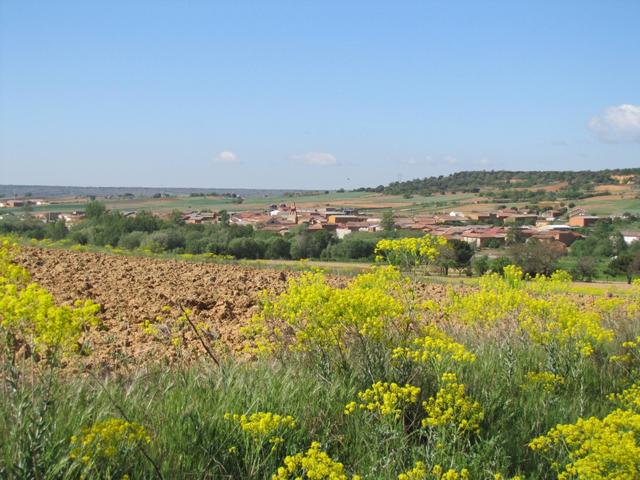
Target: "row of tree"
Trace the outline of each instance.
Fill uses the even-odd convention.
[[[563,198],[579,198],[582,193],[590,190],[595,185],[617,183],[611,176],[626,175],[640,175],[640,168],[631,168],[627,169],[615,169],[595,171],[514,171],[463,171],[444,176],[435,176],[399,182],[393,182],[386,186],[381,185],[373,188],[362,188],[358,191],[384,192],[390,194],[414,194],[431,195],[438,192],[480,192],[479,186],[495,189],[509,190],[515,187],[526,188],[551,184],[561,182],[566,182],[568,186],[563,193]]]
[[[86,218],[69,229],[62,220],[46,224],[29,215],[6,218],[0,222],[0,234],[12,233],[31,238],[60,240],[65,239],[77,244],[118,247],[129,250],[140,249],[157,253],[165,252],[198,254],[209,253],[234,256],[239,259],[293,259],[312,258],[328,260],[373,260],[376,245],[380,239],[420,236],[421,232],[397,231],[394,227],[393,217],[390,210],[383,215],[382,223],[384,231],[375,233],[355,232],[341,240],[327,230],[309,231],[306,225],[300,225],[284,236],[230,223],[230,215],[225,211],[220,212],[220,224],[198,225],[185,224],[180,213],[175,211],[165,220],[143,210],[133,217],[124,216],[118,211],[109,210],[100,202],[92,201],[85,206]],[[441,250],[436,263],[442,274],[448,274],[451,269],[469,275],[480,275],[490,270],[501,272],[505,264],[516,263],[529,275],[553,273],[560,259],[566,252],[535,240],[527,240],[520,229],[513,227],[508,230],[504,258],[491,260],[478,254],[470,244],[452,239]],[[574,278],[589,280],[602,275],[625,276],[630,280],[640,273],[640,241],[628,246],[620,233],[620,222],[598,222],[585,239],[576,241],[570,249]]]

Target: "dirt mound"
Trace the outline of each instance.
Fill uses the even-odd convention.
[[[181,332],[181,345],[176,347],[166,340],[181,314],[181,307],[192,310],[191,320],[219,339],[218,345],[232,353],[238,353],[243,345],[239,330],[257,310],[259,293],[265,289],[276,294],[285,290],[288,277],[300,275],[292,272],[208,263],[195,263],[63,250],[54,250],[24,247],[17,262],[29,270],[34,280],[51,292],[59,303],[69,304],[79,299],[90,299],[102,306],[100,327],[86,335],[93,353],[83,358],[79,368],[119,369],[134,368],[143,363],[160,361],[170,363],[180,360],[194,360],[206,353],[188,325],[183,324]],[[445,293],[442,285],[418,285],[417,297],[424,298]],[[160,331],[160,335],[145,332],[145,320]],[[349,279],[345,277],[330,277],[331,284],[344,284]]]

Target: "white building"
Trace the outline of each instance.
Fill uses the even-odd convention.
[[[623,237],[626,244],[630,244],[636,241],[640,241],[640,232],[638,231],[633,232],[631,231],[622,231],[621,233]]]

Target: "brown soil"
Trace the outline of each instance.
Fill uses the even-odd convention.
[[[176,261],[37,248],[23,248],[17,262],[29,270],[34,280],[52,293],[58,302],[68,304],[78,299],[90,299],[102,306],[100,327],[86,335],[91,345],[92,354],[83,360],[86,367],[110,368],[136,364],[150,360],[175,361],[179,354],[171,344],[143,331],[144,320],[153,320],[160,316],[166,319],[157,324],[166,324],[169,329],[175,327],[175,319],[181,315],[181,307],[192,310],[190,317],[197,324],[204,322],[209,330],[219,335],[222,344],[233,352],[239,350],[241,342],[238,330],[256,311],[259,292],[265,289],[278,293],[284,290],[287,278],[293,273],[248,268],[230,265],[198,264]],[[189,330],[185,328],[185,345],[180,352],[189,360],[205,353]],[[169,312],[162,310],[165,306],[170,308]]]
[[[608,191],[614,193],[622,193],[629,192],[633,193],[636,186],[632,184],[624,185],[611,185],[608,184],[604,185],[597,185],[594,190],[598,192],[604,191]]]
[[[16,261],[30,271],[32,278],[53,294],[58,303],[70,304],[77,299],[90,299],[102,306],[100,317],[101,325],[86,334],[92,354],[82,357],[79,365],[74,362],[73,368],[116,370],[136,368],[143,364],[159,362],[172,363],[179,360],[192,361],[205,355],[205,351],[186,323],[181,336],[183,343],[179,349],[172,346],[166,333],[177,326],[175,321],[181,314],[181,307],[192,310],[191,319],[219,338],[217,348],[235,355],[241,351],[242,339],[239,330],[257,311],[259,293],[265,289],[276,294],[284,291],[288,278],[300,274],[293,272],[253,268],[244,266],[186,262],[73,251],[24,247]],[[421,298],[444,294],[446,285],[418,284],[416,294]],[[151,336],[142,329],[145,320],[154,320],[158,316],[163,317],[162,321],[154,323],[164,334]],[[345,284],[348,278],[330,277],[331,284]],[[163,307],[170,307],[170,312],[163,311]]]

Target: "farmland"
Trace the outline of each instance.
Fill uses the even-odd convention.
[[[416,196],[409,199],[396,195],[386,195],[377,193],[357,192],[328,192],[330,193],[300,194],[293,196],[280,195],[264,197],[251,197],[244,199],[242,204],[234,203],[233,198],[218,196],[177,196],[166,198],[154,198],[150,197],[101,199],[108,208],[121,211],[136,210],[146,210],[159,213],[165,213],[175,210],[197,210],[208,209],[216,211],[220,209],[250,211],[256,211],[263,210],[267,204],[294,203],[300,208],[320,208],[329,205],[340,207],[353,207],[365,210],[387,208],[407,208],[411,210],[428,210],[434,207],[436,203],[453,204],[474,198],[471,194],[448,194],[431,197]],[[87,200],[72,197],[65,197],[52,200],[51,204],[34,206],[30,210],[35,213],[62,212],[81,210],[85,207]],[[24,209],[18,208],[6,208],[7,212],[19,213]]]
[[[470,193],[448,193],[429,196],[413,195],[409,198],[399,195],[362,192],[332,192],[315,194],[288,196],[249,197],[242,204],[234,203],[232,198],[222,197],[198,197],[180,196],[156,199],[149,197],[141,197],[130,199],[102,199],[109,209],[124,211],[146,210],[158,213],[167,213],[173,210],[196,210],[209,209],[215,211],[225,209],[233,211],[259,211],[264,209],[267,204],[294,203],[300,208],[319,208],[327,206],[359,208],[366,211],[391,208],[408,213],[437,213],[451,207],[464,212],[484,212],[495,208],[495,203],[487,203],[486,199]],[[595,214],[621,214],[625,212],[640,213],[640,200],[636,199],[637,189],[629,186],[614,195],[599,196],[582,201]],[[83,209],[86,205],[86,199],[68,197],[54,200],[51,204],[34,206],[30,210],[35,213],[58,212],[66,212]],[[512,206],[523,207],[528,202],[508,202]],[[21,213],[22,208],[7,208],[7,212]]]
[[[149,335],[145,334],[145,323],[154,325],[165,324],[181,315],[181,308],[190,309],[194,317],[210,331],[218,334],[225,351],[235,355],[240,353],[242,341],[239,329],[257,312],[259,295],[264,289],[278,294],[285,290],[287,279],[298,276],[298,272],[282,271],[266,268],[258,269],[235,264],[191,263],[175,260],[159,260],[143,257],[127,257],[97,253],[35,248],[24,248],[16,261],[31,273],[33,279],[53,294],[57,302],[70,305],[78,298],[87,298],[101,305],[101,322],[106,331],[91,332],[87,339],[92,345],[92,355],[86,358],[86,368],[138,367],[141,363],[176,362],[176,352],[161,341],[150,341]],[[180,353],[190,361],[195,360],[200,352],[195,343],[185,340],[185,349]],[[444,287],[440,285],[423,286],[423,296],[444,294]],[[345,284],[345,279],[333,275],[332,284]],[[193,340],[192,332],[184,331],[185,336]]]
[[[237,264],[200,263],[79,251],[14,246],[4,241],[0,257],[1,315],[4,357],[0,430],[5,441],[0,448],[0,472],[4,478],[263,478],[473,479],[638,478],[638,369],[640,362],[640,285],[623,289],[572,283],[565,273],[525,280],[516,266],[467,282],[443,284],[387,266],[373,267],[358,276],[327,275],[315,269],[296,271],[257,269]],[[387,241],[378,254],[393,262],[392,253],[415,244],[426,263],[439,255],[430,238]]]

